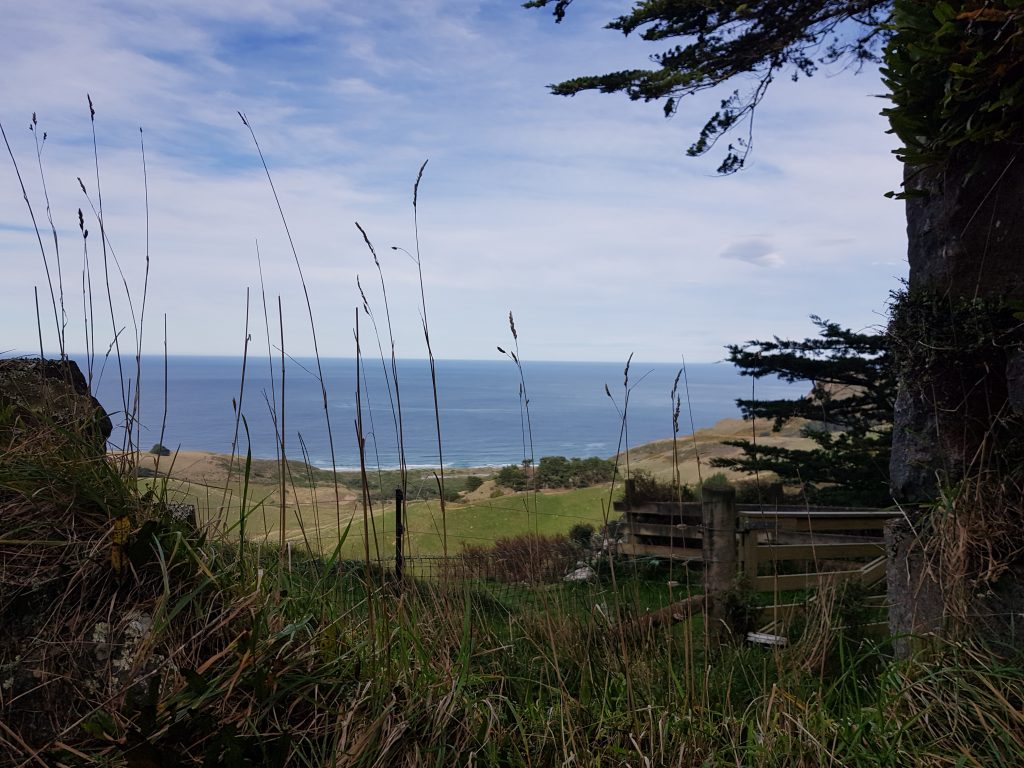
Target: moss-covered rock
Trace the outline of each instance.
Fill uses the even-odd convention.
[[[106,442],[112,432],[112,422],[100,403],[91,393],[89,385],[75,361],[20,358],[0,359],[0,446],[8,446],[14,441],[31,439],[34,433],[42,432],[72,435],[77,442],[95,446],[99,453],[105,452]],[[88,440],[82,441],[77,439],[84,436]]]

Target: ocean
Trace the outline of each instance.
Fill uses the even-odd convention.
[[[510,360],[488,361],[436,360],[444,466],[449,467],[497,466],[549,455],[611,457],[627,442],[631,446],[672,436],[671,389],[680,365],[631,363],[625,432],[621,413],[626,403],[623,363],[523,362],[526,398],[520,399],[520,372]],[[248,430],[240,428],[239,453],[250,446],[254,458],[275,458],[275,431],[271,403],[276,402],[280,419],[281,371],[277,360],[272,376],[267,359],[249,358],[242,392],[241,357],[170,356],[166,381],[166,420],[164,361],[159,355],[142,357],[140,443],[144,450],[159,441],[172,449],[230,452],[235,431],[235,404],[239,402]],[[285,370],[284,430],[287,455],[321,467],[358,468],[359,460],[356,436],[356,365],[353,359],[322,360],[334,450],[332,458],[315,359],[287,360]],[[391,402],[400,400],[407,463],[411,466],[439,465],[432,387],[428,360],[398,360],[398,387],[389,392],[380,358],[365,361],[361,394],[367,461],[371,466],[398,466],[398,441]],[[682,405],[678,426],[682,435],[740,415],[734,400],[751,396],[751,382],[728,363],[687,364],[688,395],[680,379]],[[117,425],[123,418],[123,398],[116,360],[96,361],[94,391]],[[799,396],[808,390],[807,383],[791,384],[773,378],[757,380],[754,391],[758,399]],[[125,380],[134,379],[134,358],[122,359]],[[529,420],[520,404],[528,404]],[[111,440],[120,445],[117,431]]]

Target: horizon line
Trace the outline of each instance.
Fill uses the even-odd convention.
[[[523,365],[539,363],[582,364],[616,364],[625,365],[625,359],[579,359],[571,360],[551,358],[524,358],[520,359]],[[717,360],[666,360],[632,359],[629,364],[681,365],[715,365],[730,362],[725,358]],[[242,359],[243,355],[239,354],[199,352],[193,353],[183,352],[167,353],[168,360],[179,358]],[[436,357],[434,362],[485,362],[504,363],[509,361],[496,355],[494,358]],[[13,358],[39,358],[39,352],[20,352],[16,350],[2,350],[0,354],[0,359]],[[320,361],[337,360],[354,361],[356,357],[340,355],[319,355]],[[305,354],[295,355],[287,354],[288,359],[304,361],[315,361],[318,357],[313,354]],[[428,357],[395,357],[396,361],[419,362],[430,362]],[[143,352],[141,357],[162,359],[165,355],[160,352]],[[80,359],[88,356],[83,352],[72,352],[64,353],[69,359]],[[121,360],[131,360],[135,358],[134,352],[121,352]],[[45,352],[45,359],[54,360],[60,357],[59,352]],[[94,355],[94,359],[100,360],[106,357],[115,358],[112,352],[110,355]],[[262,355],[250,355],[249,360],[264,359]],[[379,356],[367,357],[363,356],[363,360],[378,360]],[[280,360],[280,355],[276,354],[273,359]]]

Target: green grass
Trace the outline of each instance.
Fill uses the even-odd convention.
[[[534,533],[545,535],[567,534],[574,524],[587,523],[597,528],[604,524],[610,489],[606,486],[536,494],[519,493],[468,503],[457,502],[447,504],[448,549],[451,554],[460,551],[463,545],[485,545],[499,538]],[[227,497],[223,489],[171,480],[168,484],[168,497],[175,501],[196,504],[201,521],[220,519],[227,529],[237,530],[242,484],[236,481]],[[298,506],[290,505],[287,517],[287,539],[305,545],[302,531],[316,549],[331,552],[338,541],[338,523],[332,497],[315,505],[305,501]],[[414,500],[407,503],[406,540],[408,554],[426,556],[442,554],[444,550],[440,529],[440,507],[437,499],[426,501]],[[277,541],[278,487],[262,480],[249,483],[247,511],[247,538],[257,541]],[[341,533],[350,525],[342,549],[344,557],[364,556],[363,516],[360,502],[342,502]],[[395,527],[394,501],[375,500],[373,504],[377,546],[382,556],[393,554]],[[143,490],[159,489],[161,482],[146,478],[139,482]],[[371,555],[377,552],[371,537]],[[319,488],[330,487],[318,481]]]
[[[388,571],[308,554],[298,545],[289,559],[269,545],[194,531],[165,519],[158,505],[143,502],[131,473],[74,452],[45,451],[36,440],[0,451],[0,520],[19,522],[19,543],[6,545],[0,573],[9,578],[23,564],[25,578],[0,591],[0,618],[11,631],[1,640],[0,763],[85,765],[392,766],[709,766],[1014,766],[1024,764],[1024,665],[963,644],[942,645],[931,655],[898,662],[880,645],[815,622],[787,648],[770,651],[733,644],[706,649],[700,620],[659,627],[632,620],[669,602],[668,578],[681,581],[675,599],[700,586],[666,563],[618,562],[614,581],[606,563],[593,584],[525,583],[419,577],[414,571],[400,585]],[[537,496],[511,496],[450,509],[449,526],[455,542],[567,529],[575,520],[601,521],[607,488]],[[437,551],[437,534],[418,529],[437,509],[419,501],[409,508],[418,548]],[[121,551],[131,566],[113,574],[111,519],[128,519],[131,529]],[[70,546],[54,547],[52,532],[34,542],[20,540],[65,515]],[[83,502],[89,501],[94,525],[83,528]],[[53,578],[39,582],[45,566]]]
[[[597,528],[604,523],[604,510],[608,502],[608,487],[595,487],[554,493],[513,494],[468,504],[448,504],[447,510],[448,548],[450,553],[458,552],[463,545],[485,545],[503,537],[511,537],[531,533],[546,535],[566,534],[577,523],[588,523]],[[412,503],[408,505],[407,537],[409,553],[413,555],[436,555],[444,552],[440,532],[440,513],[438,501]],[[392,510],[383,519],[385,530],[394,533],[394,514]]]

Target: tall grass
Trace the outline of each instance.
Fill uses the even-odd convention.
[[[111,580],[109,564],[88,554],[104,550],[104,525],[75,558],[71,583],[49,583],[53,606],[13,655],[5,646],[1,752],[10,764],[139,764],[158,755],[175,755],[180,764],[410,766],[431,765],[701,765],[806,766],[1013,765],[1024,755],[1024,730],[1019,712],[1024,676],[1020,664],[998,661],[969,645],[948,646],[937,656],[894,663],[882,647],[839,636],[824,666],[818,661],[816,637],[775,652],[730,645],[709,654],[697,622],[625,633],[602,606],[612,597],[610,583],[519,588],[534,600],[510,604],[486,582],[473,579],[408,580],[399,599],[386,578],[333,558],[315,561],[296,551],[289,565],[270,547],[225,547],[173,526],[155,508],[143,515],[129,492],[119,498],[107,488],[103,518],[131,508],[139,525],[131,543],[133,576],[119,585]],[[81,468],[67,463],[55,474],[52,454],[45,461],[50,499],[82,491],[61,485],[65,477],[81,483]],[[681,675],[669,640],[690,637],[694,675]],[[40,493],[21,497],[25,519],[40,519]]]
[[[3,139],[20,187],[23,199],[26,205],[40,251],[52,303],[57,336],[61,357],[65,355],[65,341],[64,326],[57,310],[57,301],[49,261],[32,204],[23,179],[22,174],[2,123],[0,123],[0,135]],[[36,133],[37,121],[34,113],[30,127],[36,142],[36,151],[42,176],[41,147]],[[63,295],[61,274],[58,268],[58,278],[60,286],[61,300],[61,305],[63,308]],[[54,230],[55,246],[58,241]],[[49,205],[47,201],[47,211],[49,215]]]
[[[529,408],[530,402],[519,344],[518,333],[516,328],[513,314],[511,309],[508,314],[508,322],[510,333],[512,337],[512,349],[506,350],[499,345],[497,351],[511,360],[515,366],[519,381],[518,391],[523,447],[523,464],[529,463],[531,470],[528,476],[527,486],[533,498],[534,522],[535,533],[539,523],[537,516],[537,504],[536,495],[538,490],[535,476],[536,458],[534,449],[532,421]],[[530,503],[526,502],[525,508],[528,515],[530,511]]]
[[[351,562],[340,555],[352,524],[342,527],[336,472],[337,535],[332,547],[317,539],[321,527],[313,493],[314,532],[297,516],[304,547],[289,546],[286,495],[298,505],[300,484],[315,486],[317,474],[287,460],[285,396],[287,361],[281,297],[277,297],[278,369],[275,364],[262,268],[257,254],[273,385],[268,401],[278,446],[277,546],[246,539],[261,500],[254,497],[252,452],[244,405],[245,361],[236,404],[231,470],[239,473],[239,517],[227,529],[183,524],[172,517],[165,491],[138,483],[132,462],[113,461],[90,447],[88,435],[35,410],[33,430],[24,429],[23,403],[0,403],[0,627],[0,765],[477,766],[880,766],[1017,765],[1024,762],[1024,665],[967,642],[941,645],[929,655],[896,662],[887,643],[866,641],[837,620],[843,596],[824,595],[789,647],[765,651],[738,643],[710,646],[700,616],[662,622],[644,619],[676,599],[675,589],[699,596],[699,578],[675,583],[678,566],[596,559],[593,581],[569,584],[561,576],[576,551],[565,541],[506,542],[502,578],[480,566],[495,554],[477,550],[458,560],[446,557],[443,577],[414,571],[400,584],[370,551],[372,511],[362,418],[363,357],[359,308],[355,320],[357,408],[355,430],[362,460],[363,559]],[[373,320],[398,442],[402,491],[407,485],[398,367],[383,270],[368,235],[359,227],[381,277],[390,346],[390,364]],[[439,458],[443,466],[439,400],[418,249],[423,331],[431,361]],[[510,313],[526,444],[532,432],[526,383],[515,324]],[[627,468],[631,358],[624,368],[621,407],[620,450]],[[678,375],[670,395],[676,479],[681,398]],[[86,249],[82,296],[87,340],[95,335]],[[448,547],[443,474],[439,474],[442,547]],[[127,425],[141,397],[124,389]],[[107,285],[115,351],[119,331]],[[248,297],[243,357],[248,359]],[[325,412],[328,393],[317,361]],[[374,320],[364,293],[361,312]],[[608,523],[612,490],[601,513]],[[140,310],[135,349],[143,336]]]
[[[415,250],[414,260],[417,267],[421,301],[421,322],[429,360],[435,420],[438,456],[438,486],[442,527],[441,532],[444,554],[448,556],[447,510],[446,506],[447,502],[445,491],[445,474],[439,398],[435,361],[429,329],[422,266],[418,220],[418,207],[419,189],[428,161],[425,160],[419,169],[413,189],[413,207]]]
[[[317,369],[317,378],[320,385],[324,417],[332,467],[337,464],[330,418],[329,400],[321,362],[315,322],[308,289],[294,241],[268,165],[261,149],[254,130],[246,115],[240,112],[238,114],[243,124],[249,132],[263,167],[288,240],[303,291],[307,310]],[[341,528],[340,493],[337,483],[334,484],[337,527]],[[284,363],[282,358],[282,395],[280,403],[283,423],[284,400],[283,381]],[[283,326],[282,328],[282,356],[283,354]],[[284,459],[282,442],[282,461]],[[284,432],[282,423],[282,441]]]

